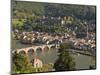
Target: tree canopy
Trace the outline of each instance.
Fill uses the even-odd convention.
[[[69,49],[68,45],[65,43],[66,44],[61,44],[60,46],[59,53],[58,57],[59,55],[59,57],[56,62],[55,61],[54,67],[56,71],[64,71],[75,70],[75,65],[74,58],[70,56],[68,49]]]
[[[96,15],[96,7],[95,6],[83,5],[71,5],[69,4],[65,5],[67,4],[62,4],[50,3],[36,2],[27,2],[21,1],[23,2],[19,1],[13,1],[12,4],[13,8],[12,9],[14,13],[13,12],[14,16],[18,16],[19,15],[24,16],[28,15],[28,17],[31,13],[31,16],[39,16],[43,15],[52,16],[57,16],[55,17],[60,16],[66,16],[66,15],[70,16],[74,16],[78,18],[83,20],[84,19],[89,20],[93,19],[94,20],[96,16],[95,13]]]
[[[32,64],[31,64],[29,59],[28,58],[25,54],[19,54],[15,53],[15,55],[14,53],[12,58],[13,64],[12,63],[13,67],[12,65],[13,69],[13,72],[16,73],[29,73],[34,72],[34,70]]]

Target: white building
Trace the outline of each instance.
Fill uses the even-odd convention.
[[[34,68],[42,68],[43,66],[43,64],[41,60],[36,58],[35,57],[33,64]]]

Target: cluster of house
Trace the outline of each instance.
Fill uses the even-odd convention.
[[[63,24],[61,25],[65,24],[69,24],[67,23],[71,24],[74,19],[72,16],[68,16],[60,17],[62,16],[54,17],[53,16],[49,17],[44,15],[43,16],[38,18],[40,23],[45,24],[50,24],[48,23],[52,24],[56,23],[59,24]]]
[[[96,43],[95,36],[93,34],[89,34],[92,36],[87,39],[88,38],[81,38],[83,39],[72,37],[70,37],[69,40],[72,44],[73,46],[73,48],[83,50],[88,50],[92,52],[94,52],[95,55],[96,47]]]
[[[18,39],[19,39],[21,43],[34,44],[38,43],[41,44],[48,44],[57,43],[58,41],[62,41],[60,40],[64,37],[63,36],[55,35],[56,34],[51,34],[44,32],[37,32],[33,31],[31,32],[27,32],[17,33]],[[16,33],[15,32],[15,34],[16,34]]]
[[[74,46],[75,48],[87,50],[90,49],[88,50],[96,48],[95,41],[96,40],[88,40],[88,41],[84,39],[77,39],[76,41],[75,39]]]
[[[95,35],[96,34],[92,33],[88,35],[89,39],[85,38],[76,38],[74,35],[66,33],[63,35],[64,34],[57,35],[59,34],[53,34],[45,32],[37,32],[34,31],[30,32],[23,32],[18,35],[20,37],[20,41],[21,43],[36,44],[59,44],[60,46],[60,43],[67,43],[67,42],[71,44],[72,46],[72,48],[83,50],[90,50],[95,51],[96,49],[96,44]]]

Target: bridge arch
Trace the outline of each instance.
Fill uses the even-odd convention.
[[[43,47],[43,51],[47,51],[46,52],[50,50],[50,49],[47,45]]]
[[[18,54],[20,51],[25,51],[20,53],[27,53],[25,54],[32,53],[40,53],[44,51],[44,52],[47,51],[52,50],[50,49],[55,48],[55,44],[50,44],[52,45],[47,45],[35,46],[25,48],[19,49],[16,50]]]
[[[29,48],[27,52],[27,54],[31,61],[32,58],[33,60],[33,58],[35,54],[34,55],[35,52],[33,48]]]
[[[28,49],[27,53],[33,54],[35,52],[33,48],[29,48],[31,49]]]
[[[36,49],[36,53],[42,53],[43,51],[44,50],[40,47],[37,47]]]
[[[16,53],[20,54],[27,54],[27,52],[23,50],[22,50]]]

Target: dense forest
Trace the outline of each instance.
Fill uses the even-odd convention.
[[[48,16],[59,17],[59,16],[63,17],[68,15],[69,16],[73,16],[79,18],[77,19],[85,20],[83,19],[88,20],[95,20],[96,14],[95,16],[96,12],[95,6],[81,5],[74,5],[66,4],[68,5],[64,4],[56,4],[46,3],[32,2],[34,3],[29,2],[25,2],[13,1],[13,6],[12,4],[13,8],[12,7],[14,14],[13,12],[14,17],[17,16],[15,17],[19,17],[19,16],[23,18],[23,17],[26,13],[28,17],[28,15],[37,16],[45,15]]]

